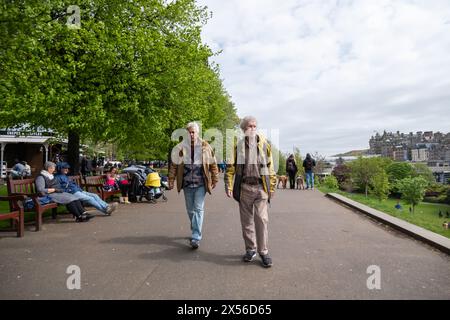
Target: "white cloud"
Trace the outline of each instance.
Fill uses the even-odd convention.
[[[198,4],[205,5],[213,12],[213,17],[204,28],[203,39],[215,50],[224,50],[215,60],[220,66],[225,85],[237,106],[239,115],[253,114],[258,118],[260,128],[280,128],[280,145],[282,150],[289,151],[293,145],[299,146],[303,153],[317,151],[327,155],[348,150],[368,147],[368,141],[374,130],[409,131],[439,130],[446,132],[450,131],[450,2],[446,0],[379,0],[337,1],[313,0],[305,1],[283,0],[201,0]]]

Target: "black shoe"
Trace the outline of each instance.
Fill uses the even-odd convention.
[[[93,218],[96,216],[91,214],[90,214],[86,212],[85,213],[81,214],[87,218],[85,219],[89,219],[88,220]]]
[[[90,217],[89,219],[86,215],[82,214],[84,215],[81,215],[77,217],[76,218],[76,222],[85,222],[89,221]]]
[[[272,260],[268,254],[264,255],[260,255],[262,262],[263,267],[267,268],[271,267],[273,263],[272,264]]]
[[[256,255],[256,251],[251,250],[247,250],[246,254],[243,257],[243,261],[246,262],[250,262],[254,259]]]
[[[76,218],[76,222],[86,222],[95,217],[95,216],[90,214],[86,212],[85,211],[82,215]]]
[[[198,249],[199,245],[199,240],[193,239],[192,238],[190,244],[193,249]]]

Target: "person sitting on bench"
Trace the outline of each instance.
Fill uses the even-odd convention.
[[[82,204],[80,200],[75,196],[69,193],[63,191],[63,190],[53,175],[56,169],[56,164],[52,162],[48,161],[44,164],[44,168],[36,178],[35,183],[36,187],[36,191],[42,195],[48,195],[51,199],[53,201],[59,204],[64,204],[69,212],[76,218],[76,222],[83,222],[88,221],[95,216],[87,213]]]
[[[73,181],[69,179],[67,175],[71,166],[66,162],[62,162],[57,164],[58,174],[54,176],[63,190],[63,191],[74,195],[77,199],[86,204],[94,207],[98,210],[102,212],[107,215],[111,215],[112,212],[117,209],[117,203],[113,203],[111,206],[104,201],[96,194],[85,191]]]

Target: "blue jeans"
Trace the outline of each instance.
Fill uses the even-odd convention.
[[[85,202],[89,205],[90,205],[103,212],[107,212],[106,211],[108,204],[104,201],[96,194],[83,191],[79,191],[73,194],[73,195],[77,197],[79,201]]]
[[[312,172],[305,172],[306,174],[306,187],[309,188],[313,188],[314,186],[314,173]]]
[[[199,240],[199,242],[202,238],[202,227],[204,212],[204,205],[206,190],[204,186],[191,188],[187,187],[183,188],[184,192],[186,207],[189,218],[191,223],[192,239]]]

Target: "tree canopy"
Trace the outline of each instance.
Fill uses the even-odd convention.
[[[43,126],[66,136],[77,150],[79,142],[87,138],[91,141],[112,141],[127,150],[128,154],[152,157],[165,157],[169,149],[171,132],[193,120],[201,121],[204,127],[224,127],[237,122],[236,109],[222,84],[218,66],[211,61],[214,54],[208,46],[202,43],[200,33],[209,16],[207,9],[198,7],[193,0],[164,1],[160,0],[113,1],[109,0],[77,0],[80,26],[73,26],[78,11],[70,7],[72,1],[51,0],[43,1],[10,1],[2,0],[0,6],[0,99],[2,103],[0,111],[0,126],[11,126],[26,123],[33,127]]]

